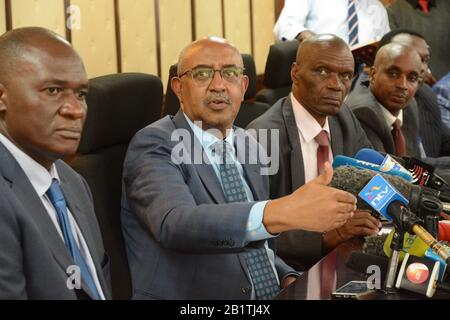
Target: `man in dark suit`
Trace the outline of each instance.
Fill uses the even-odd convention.
[[[80,57],[66,40],[50,31],[42,28],[23,28],[8,32],[0,37],[0,243],[0,299],[101,299],[110,298],[109,263],[103,247],[101,235],[94,212],[90,191],[85,181],[60,159],[75,154],[78,146],[87,108],[85,98],[88,85],[85,69]]]
[[[296,62],[292,67],[291,74],[293,82],[291,94],[280,100],[264,114],[252,122],[247,128],[260,130],[279,131],[279,140],[271,142],[268,146],[268,153],[274,144],[279,146],[279,171],[270,177],[270,190],[271,198],[278,198],[289,194],[318,175],[318,151],[321,145],[314,137],[325,131],[327,135],[326,141],[332,146],[327,151],[326,158],[331,161],[335,155],[353,156],[359,149],[371,146],[357,120],[343,101],[349,90],[353,74],[354,62],[348,45],[338,37],[331,35],[318,35],[301,42],[297,53]],[[285,261],[298,269],[307,269],[329,250],[354,236],[374,234],[378,232],[379,222],[367,212],[358,212],[346,224],[325,234],[297,230],[284,233],[276,239],[277,251]]]
[[[377,54],[375,63],[370,72],[369,81],[363,81],[358,84],[347,99],[347,103],[360,121],[375,149],[400,156],[410,156],[422,159],[426,162],[439,168],[448,168],[449,162],[447,157],[429,158],[428,154],[435,155],[436,149],[441,149],[445,152],[448,146],[441,147],[442,142],[448,139],[445,134],[439,134],[439,129],[443,126],[435,121],[430,121],[435,113],[429,110],[430,105],[421,100],[420,111],[414,97],[421,83],[421,77],[424,68],[419,53],[414,47],[394,42],[380,48]],[[432,128],[428,127],[434,123],[438,127]],[[419,135],[422,130],[424,135]]]
[[[322,232],[342,225],[355,211],[355,198],[350,194],[327,186],[332,176],[332,168],[328,162],[324,174],[288,196],[277,200],[269,201],[269,184],[262,164],[267,163],[262,147],[250,136],[233,124],[248,84],[248,78],[244,75],[242,58],[237,49],[223,39],[210,38],[195,41],[181,52],[178,64],[178,76],[173,78],[171,85],[180,100],[181,110],[174,116],[167,116],[137,133],[130,144],[124,165],[123,182],[122,221],[133,286],[133,299],[271,299],[283,287],[294,281],[297,273],[274,254],[267,241],[281,232],[298,228]]]
[[[421,156],[426,162],[440,169],[446,169],[450,168],[450,129],[442,121],[438,100],[436,95],[426,81],[430,76],[428,63],[431,56],[429,45],[421,34],[407,29],[397,29],[386,34],[380,41],[380,47],[390,43],[397,43],[409,46],[415,48],[421,58],[422,65],[421,82],[415,95],[415,99],[418,107],[419,117],[419,134],[420,140],[419,145]]]

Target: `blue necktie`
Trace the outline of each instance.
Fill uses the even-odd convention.
[[[74,260],[75,264],[80,268],[81,276],[96,300],[100,299],[96,286],[85,260],[82,256],[80,251],[74,239],[67,211],[67,207],[65,199],[61,189],[57,180],[53,179],[50,187],[47,192],[48,197],[52,203],[57,213],[59,224],[63,234],[65,244]]]
[[[348,14],[347,18],[348,28],[348,36],[349,40],[348,42],[350,46],[352,46],[356,44],[358,44],[359,40],[358,39],[358,17],[355,6],[355,0],[348,0]]]
[[[245,260],[248,267],[255,291],[256,298],[259,300],[268,300],[273,299],[279,290],[279,285],[268,257],[266,249],[264,248],[252,249],[245,254]],[[214,151],[221,156],[223,162],[219,165],[219,169],[223,187],[224,194],[227,202],[247,202],[248,200],[241,177],[236,164],[233,160],[233,150],[230,144],[224,140],[213,145]]]

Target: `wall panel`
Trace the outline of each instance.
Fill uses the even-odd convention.
[[[237,46],[237,47],[241,53],[251,53],[251,41],[250,18],[250,5],[249,1],[245,0],[224,0],[225,26],[225,38]]]
[[[81,11],[80,29],[72,29],[72,41],[74,46],[81,55],[85,63],[89,78],[117,72],[117,58],[115,30],[114,0],[71,0],[71,4],[79,6]]]
[[[119,0],[120,31],[121,37],[121,46],[122,68],[122,72],[140,72],[153,74],[157,75],[158,68],[157,67],[156,29],[155,21],[154,0]]]
[[[218,36],[223,37],[222,22],[222,9],[221,0],[195,0],[195,15],[196,37],[198,39],[208,36]]]
[[[13,28],[29,26],[38,26],[47,28],[52,30],[65,37],[65,23],[64,4],[64,0],[13,0],[11,3],[12,20]]]
[[[254,47],[254,51],[253,53],[255,60],[257,74],[264,74],[265,65],[270,46],[275,42],[275,38],[273,34],[273,28],[275,21],[275,4],[273,0],[251,0],[253,3],[253,30],[255,30],[253,34]]]
[[[190,0],[159,0],[160,33],[161,75],[164,86],[166,86],[170,66],[177,62],[180,51],[192,41],[191,20],[191,9]]]
[[[0,0],[0,34],[3,34],[6,30],[6,21],[5,4],[5,0]]]

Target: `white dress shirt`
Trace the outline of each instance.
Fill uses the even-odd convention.
[[[62,240],[64,242],[63,234],[59,224],[56,211],[46,193],[50,187],[53,179],[57,179],[59,183],[60,181],[56,167],[53,163],[49,171],[21,150],[8,139],[4,135],[0,134],[0,141],[8,150],[19,164],[35,190]],[[77,224],[77,223],[69,209],[67,208],[72,234],[73,232],[74,239],[80,249],[81,254],[86,262],[95,284],[101,299],[105,301],[105,297],[99,281],[94,263],[88,247],[82,233]]]
[[[390,111],[386,109],[383,105],[379,104],[381,108],[383,115],[384,118],[386,123],[390,129],[390,131],[392,131],[394,127],[393,126],[394,122],[398,119],[400,122],[400,126],[402,126],[403,122],[403,110],[400,110],[398,116],[394,116]]]
[[[317,150],[319,145],[314,138],[324,129],[327,133],[330,141],[329,154],[329,158],[330,164],[333,160],[333,156],[331,146],[331,137],[328,119],[327,117],[323,128],[317,121],[300,103],[291,92],[290,97],[292,103],[295,120],[299,135],[302,153],[305,176],[305,184],[318,176],[317,159]]]
[[[301,32],[305,30],[309,30],[315,33],[331,33],[337,35],[348,43],[348,25],[347,21],[348,11],[348,0],[286,0],[282,11],[274,28],[274,32],[277,39],[282,40],[293,40]],[[355,0],[355,6],[358,17],[358,32],[359,44],[365,44],[379,39],[390,30],[388,18],[386,10],[379,0]]]

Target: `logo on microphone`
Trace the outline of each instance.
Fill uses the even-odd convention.
[[[411,263],[407,268],[406,273],[407,279],[411,282],[415,284],[421,284],[427,281],[430,274],[430,272],[428,268],[425,264],[421,263]]]
[[[369,182],[361,191],[359,194],[359,197],[370,205],[374,209],[386,218],[392,220],[387,211],[389,204],[396,200],[398,200],[403,203],[408,204],[408,201],[388,182],[380,175],[375,175]]]

